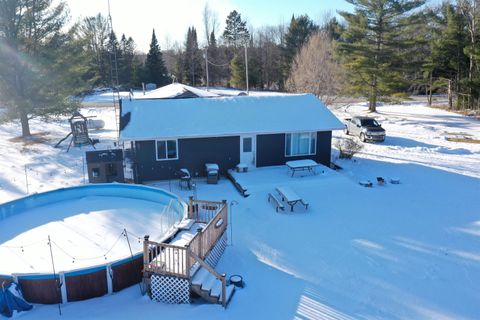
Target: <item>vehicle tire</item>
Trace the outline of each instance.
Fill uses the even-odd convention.
[[[365,134],[364,133],[360,133],[360,139],[363,143],[364,142],[366,141]]]

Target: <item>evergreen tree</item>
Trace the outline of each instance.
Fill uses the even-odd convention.
[[[110,71],[109,73],[110,58],[107,53],[109,37],[109,28],[107,19],[100,14],[96,15],[98,16],[88,17],[79,23],[76,36],[84,42],[84,52],[88,59],[88,70],[84,77],[91,83],[92,86],[109,86],[111,82]]]
[[[216,32],[212,31],[209,38],[209,46],[217,47],[215,46],[217,46],[216,36],[215,38],[215,33]]]
[[[195,27],[190,27],[187,32],[187,35],[185,45],[185,50],[184,61],[185,65],[184,70],[186,71],[184,81],[192,86],[199,85],[203,74],[203,61],[202,54],[198,47],[197,35]]]
[[[308,42],[310,35],[318,29],[318,28],[310,18],[306,15],[302,15],[297,18],[296,19],[293,15],[289,27],[285,36],[285,41],[283,49],[283,72],[286,79],[289,76],[293,59],[301,47]]]
[[[210,62],[209,67],[208,65],[209,71],[209,81],[211,85],[219,84],[220,77],[220,73],[219,60],[219,50],[217,46],[216,36],[214,31],[213,30],[210,34],[209,38],[210,44],[208,47],[208,59]]]
[[[344,32],[344,27],[343,25],[339,23],[338,18],[334,17],[325,22],[321,29],[326,32],[330,39],[337,41],[340,41],[342,33]]]
[[[250,35],[248,30],[246,26],[246,21],[241,20],[241,15],[234,9],[227,17],[226,22],[226,26],[223,35],[223,37],[229,45],[235,47],[235,48],[244,44],[249,40]]]
[[[120,53],[118,61],[119,76],[119,80],[120,84],[126,86],[131,87],[136,84],[135,78],[138,71],[139,66],[139,62],[135,53],[135,44],[134,40],[130,37],[127,39],[125,35],[122,35],[119,49]]]
[[[64,3],[53,5],[53,0],[24,1],[18,0],[0,0],[0,95],[8,111],[2,115],[4,120],[20,120],[22,127],[22,136],[27,137],[31,135],[30,131],[29,120],[35,117],[46,117],[70,112],[78,106],[70,97],[83,89],[83,84],[82,76],[86,71],[82,66],[87,64],[83,59],[81,43],[75,40],[73,32],[64,33],[63,29],[66,23],[67,13]]]
[[[231,75],[230,80],[230,84],[232,87],[241,88],[245,88],[246,81],[246,77],[244,59],[238,55],[235,55],[233,59],[231,60],[230,65],[230,71]]]
[[[109,38],[105,52],[104,51],[105,56],[105,60],[108,60],[107,66],[109,81],[108,80],[109,85],[117,89],[120,83],[119,74],[119,66],[123,59],[121,51],[119,49],[119,44],[115,33],[113,31],[109,34]]]
[[[155,30],[153,30],[151,42],[149,51],[146,58],[144,69],[144,81],[148,83],[154,83],[158,86],[164,86],[170,82],[165,65],[163,59],[162,53],[155,34]]]
[[[348,77],[350,93],[361,94],[368,97],[370,111],[376,111],[377,100],[382,96],[387,96],[397,91],[405,83],[401,73],[409,62],[404,55],[405,49],[413,44],[411,39],[406,38],[405,27],[412,24],[409,14],[415,9],[425,4],[425,0],[346,0],[355,7],[354,13],[340,12],[341,16],[346,20],[347,26],[343,35],[344,41],[340,43],[339,50],[346,68],[350,72]]]
[[[444,17],[443,22],[443,26],[437,39],[432,42],[431,69],[433,79],[440,79],[441,82],[446,82],[442,80],[447,79],[447,85],[449,88],[449,106],[453,106],[452,96],[461,91],[460,87],[462,79],[467,77],[468,71],[468,56],[463,52],[467,43],[467,35],[465,31],[465,23],[460,14],[456,11],[455,7],[449,4],[445,4],[442,9]]]

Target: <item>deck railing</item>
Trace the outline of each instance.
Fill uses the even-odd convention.
[[[222,202],[218,201],[194,200],[191,196],[189,202],[188,219],[194,219],[196,222],[208,224],[217,214],[223,207],[226,207],[226,201]]]
[[[228,223],[228,210],[226,202],[216,202],[212,205],[222,205],[216,210],[218,210],[216,214],[201,231],[198,232],[190,242],[188,249],[201,259],[205,259],[211,250],[225,230]],[[195,263],[194,259],[191,256],[189,262],[191,267]],[[201,202],[202,206],[208,202]]]
[[[203,223],[207,225],[193,237],[186,247],[184,247],[150,241],[148,236],[145,236],[144,243],[144,271],[185,278],[190,278],[190,269],[196,263],[198,259],[204,260],[225,230],[228,224],[228,208],[226,200],[221,202],[216,201],[194,200],[190,198],[189,205],[188,217],[198,223]]]
[[[189,261],[189,256],[187,256],[187,248],[183,247],[150,241],[147,235],[145,236],[144,243],[144,271],[149,272],[180,277],[185,278],[189,278],[189,272],[190,268]]]

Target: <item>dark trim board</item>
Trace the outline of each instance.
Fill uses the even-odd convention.
[[[323,132],[317,132],[316,151],[316,155],[296,156],[285,156],[285,134],[277,134],[257,135],[257,161],[256,166],[259,167],[284,165],[287,161],[305,159],[311,159],[326,166],[330,166],[331,152],[331,143],[332,135],[331,131],[327,131]]]
[[[220,174],[226,175],[228,169],[234,168],[240,161],[240,136],[231,136],[227,137],[193,138],[178,139],[178,159],[156,161],[156,140],[142,141],[137,141],[133,144],[134,150],[134,170],[136,183],[155,180],[177,179],[180,168],[187,168],[193,177],[200,176],[205,176],[205,163],[217,163],[220,168]],[[256,167],[283,165],[289,160],[310,159],[327,166],[330,164],[332,134],[331,131],[317,132],[316,155],[285,157],[285,133],[276,134],[256,135]]]

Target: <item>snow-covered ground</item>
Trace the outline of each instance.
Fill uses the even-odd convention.
[[[248,186],[251,197],[242,198],[225,178],[217,185],[208,185],[203,181],[198,181],[197,197],[202,199],[237,201],[233,206],[231,244],[217,267],[218,272],[243,275],[247,287],[236,291],[227,309],[198,302],[192,305],[165,305],[141,296],[139,288],[135,286],[110,296],[63,305],[63,319],[130,319],[156,317],[182,319],[434,319],[478,319],[480,312],[480,184],[480,145],[447,141],[447,134],[468,134],[480,139],[480,121],[416,104],[379,106],[377,117],[387,131],[387,140],[381,144],[369,144],[352,160],[336,160],[345,169],[337,172],[323,167],[323,174],[289,177],[284,166],[258,169],[245,174],[243,180]],[[88,147],[65,153],[65,149],[53,149],[52,145],[68,131],[68,123],[33,123],[33,132],[48,131],[49,142],[25,146],[8,140],[20,132],[17,125],[0,125],[1,149],[0,168],[3,172],[0,193],[2,202],[25,195],[24,164],[35,168],[37,174],[29,175],[30,192],[40,191],[83,183],[81,164],[82,154]],[[276,213],[274,207],[267,202],[267,194],[280,185],[289,186],[310,203],[308,211],[298,207],[294,212]],[[95,134],[105,145],[111,145],[115,137],[113,111],[99,108],[91,111],[107,122],[107,129]],[[36,305],[32,311],[16,316],[27,319],[51,319],[59,316],[56,306]],[[362,180],[374,180],[377,176],[399,179],[401,183],[365,188],[357,183]],[[156,184],[184,197],[192,195],[192,191],[178,191],[178,183],[160,182]],[[365,113],[364,104],[348,108],[350,114]],[[333,140],[346,138],[342,132],[336,132]],[[338,110],[338,117],[345,117],[343,110]]]

